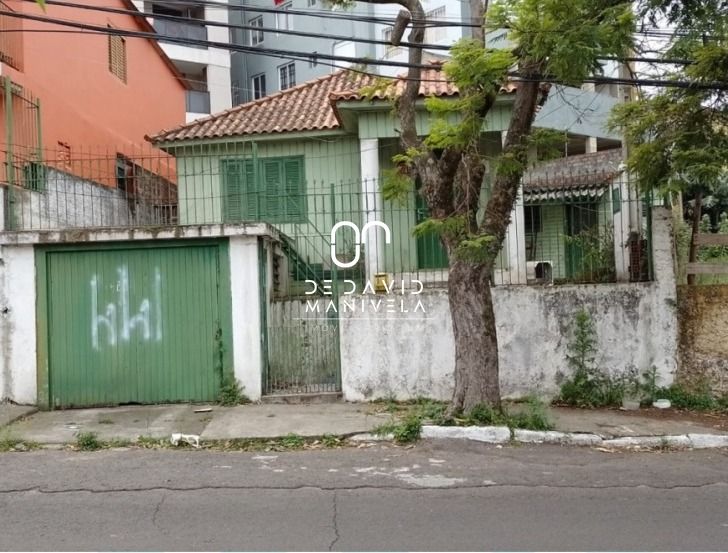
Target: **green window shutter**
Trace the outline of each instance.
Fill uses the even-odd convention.
[[[260,220],[260,200],[256,180],[256,176],[254,168],[254,162],[251,160],[245,160],[243,169],[244,173],[243,204],[243,215],[245,220],[256,221]]]
[[[282,188],[282,167],[279,160],[272,159],[262,160],[263,186],[261,203],[263,211],[262,214],[264,220],[274,222],[278,222],[286,216],[281,209],[284,192]]]
[[[221,171],[223,182],[223,222],[228,223],[238,222],[243,220],[243,204],[244,184],[243,162],[239,160],[223,160],[221,163]]]
[[[290,158],[283,161],[284,184],[284,209],[287,221],[296,222],[301,222],[305,221],[307,212],[306,205],[306,197],[304,171],[303,162],[303,158]]]
[[[252,160],[223,160],[221,170],[223,181],[223,222],[256,221],[260,219],[259,215],[260,211],[258,194],[256,188],[254,166]]]

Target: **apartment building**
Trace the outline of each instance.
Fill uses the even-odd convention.
[[[54,21],[66,21],[103,29],[123,29],[147,33],[153,31],[149,23],[124,12],[133,8],[129,0],[95,0],[87,3],[88,9],[48,4],[44,11],[36,3],[19,0],[0,0],[0,80],[2,91],[0,102],[1,139],[8,156],[28,151],[59,151],[59,156],[90,145],[124,148],[143,143],[146,134],[157,128],[178,125],[184,121],[184,99],[188,84],[155,40],[102,33],[68,33],[68,28]],[[116,9],[117,13],[103,12],[95,7]],[[6,168],[14,163],[5,161]]]
[[[214,0],[202,2],[170,0],[169,2],[144,0],[134,0],[134,4],[138,10],[148,15],[148,19],[158,34],[160,45],[189,84],[186,100],[186,118],[188,122],[231,107],[231,55],[229,49],[209,46],[207,42],[226,44],[230,42],[229,15],[227,0]],[[175,38],[182,39],[188,43],[174,42]]]

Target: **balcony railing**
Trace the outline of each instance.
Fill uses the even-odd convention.
[[[186,111],[193,113],[201,113],[210,114],[210,95],[209,91],[188,90],[186,96]]]
[[[154,19],[153,25],[156,31],[160,36],[160,41],[165,41],[165,36],[170,37],[176,37],[191,40],[198,40],[207,41],[207,27],[203,24],[183,22],[161,19]],[[197,46],[189,43],[190,47],[206,48],[206,46]]]

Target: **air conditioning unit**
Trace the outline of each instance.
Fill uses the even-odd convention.
[[[527,283],[530,284],[553,284],[553,270],[552,261],[544,260],[538,261],[528,261],[526,269]]]

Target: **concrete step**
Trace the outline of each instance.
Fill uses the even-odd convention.
[[[341,401],[343,394],[340,392],[321,392],[319,393],[280,394],[263,395],[261,398],[261,403],[278,404],[299,404],[308,403],[312,404],[333,403]]]

